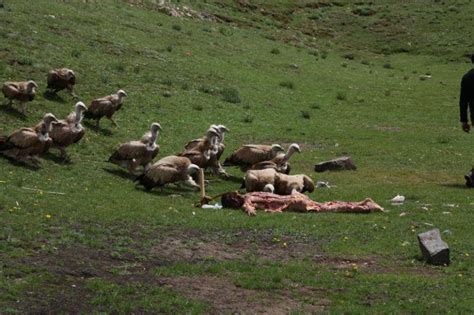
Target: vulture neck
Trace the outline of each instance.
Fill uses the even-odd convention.
[[[71,128],[73,132],[78,132],[82,131],[83,127],[82,128],[81,122],[83,118],[83,113],[81,109],[77,108],[76,107],[74,121]]]
[[[28,85],[26,90],[27,94],[29,94],[33,92],[34,92],[35,86],[33,85]]]
[[[292,147],[291,146],[286,154],[285,153],[284,160],[287,161],[288,161],[292,155],[293,155],[296,150]]]
[[[148,144],[147,148],[151,150],[154,150],[156,146],[156,141],[158,137],[158,130],[153,130],[152,128],[150,135],[150,140]]]

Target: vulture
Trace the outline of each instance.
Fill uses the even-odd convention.
[[[13,132],[10,136],[6,136],[0,137],[0,153],[8,157],[24,163],[31,162],[34,166],[38,166],[40,163],[39,156],[47,151],[52,144],[52,140],[49,136],[53,122],[57,122],[58,121],[54,115],[49,113],[44,116],[42,121],[39,124],[32,128],[22,128]]]
[[[257,145],[249,144],[242,146],[231,154],[224,162],[224,166],[240,166],[241,170],[245,171],[253,165],[263,161],[267,161],[273,159],[280,152],[284,151],[282,147],[278,144],[268,145]]]
[[[281,173],[289,174],[290,170],[290,166],[288,162],[292,155],[296,152],[301,153],[301,150],[298,144],[294,143],[290,145],[286,154],[282,152],[276,155],[273,159],[266,161],[260,162],[255,164],[250,168],[256,170],[269,168],[273,168]]]
[[[208,162],[211,158],[211,156],[216,155],[218,151],[218,141],[219,133],[213,128],[209,128],[205,136],[201,142],[195,145],[192,149],[187,150],[177,155],[181,156],[186,157],[191,160],[192,163],[197,165],[202,168],[206,168]]]
[[[219,161],[220,158],[224,151],[225,147],[223,143],[224,137],[225,132],[229,132],[229,129],[222,125],[211,125],[208,131],[212,130],[213,132],[217,133],[217,137],[212,133],[213,138],[209,141],[214,141],[214,145],[215,147],[211,153],[209,158],[202,167],[205,168],[210,168],[214,174],[219,174],[223,175],[227,178],[229,176],[223,168]],[[193,140],[184,146],[187,151],[198,149],[202,147],[207,140],[207,137]]]
[[[115,112],[119,110],[122,106],[124,96],[127,96],[127,93],[121,89],[115,94],[93,100],[90,105],[84,117],[90,119],[96,119],[96,127],[99,128],[100,119],[105,116],[116,126],[119,126],[112,117]]]
[[[277,173],[275,177],[274,184],[274,193],[281,195],[288,195],[293,194],[296,192],[302,193],[306,192],[313,192],[315,187],[314,183],[310,177],[302,174],[298,175],[288,175],[280,173]]]
[[[262,191],[268,191],[270,186],[273,187],[275,182],[275,179],[277,175],[277,171],[271,167],[267,169],[259,170],[251,170],[247,171],[244,178],[244,182],[241,188],[245,188],[247,192]]]
[[[143,174],[137,177],[135,181],[138,181],[138,185],[144,186],[146,190],[150,190],[155,187],[161,187],[169,183],[184,182],[193,187],[199,189],[199,185],[192,179],[191,175],[197,172],[200,168],[185,157],[175,156],[167,156],[156,162],[146,169]]]
[[[113,163],[126,168],[127,168],[131,175],[140,164],[146,169],[159,152],[160,147],[156,143],[161,126],[160,124],[155,122],[151,124],[151,130],[143,136],[140,140],[130,141],[120,145],[110,157],[109,162]]]
[[[26,103],[33,100],[36,94],[36,89],[38,86],[34,81],[30,80],[31,81],[13,82],[6,82],[3,84],[2,91],[5,97],[9,99],[8,105],[12,106],[13,100],[18,100],[20,104],[21,110],[24,115],[26,114]]]
[[[59,68],[61,69],[56,69],[48,71],[47,80],[47,89],[51,89],[54,94],[66,88],[72,96],[76,96],[74,92],[75,79],[75,74],[73,70],[65,68]]]
[[[50,133],[50,136],[52,140],[52,147],[59,149],[61,153],[61,157],[65,159],[69,159],[66,152],[66,147],[72,144],[79,142],[83,137],[85,133],[85,130],[81,124],[83,117],[83,112],[87,111],[86,105],[82,102],[77,102],[75,105],[75,110],[68,115],[66,119],[56,122],[52,124],[52,129]]]

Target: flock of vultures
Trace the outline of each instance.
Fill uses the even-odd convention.
[[[298,144],[291,144],[286,152],[279,144],[267,145],[246,144],[234,151],[221,165],[220,159],[225,149],[224,134],[229,131],[224,125],[211,125],[203,137],[189,141],[180,154],[163,157],[156,162],[152,162],[158,154],[160,148],[157,141],[161,125],[155,121],[141,139],[121,144],[110,156],[109,161],[127,169],[132,175],[138,175],[135,180],[147,190],[173,183],[184,183],[199,189],[196,179],[199,169],[209,170],[214,174],[229,178],[223,166],[239,166],[245,173],[245,187],[247,191],[265,191],[283,195],[314,191],[314,184],[310,177],[303,175],[289,175],[290,170],[289,159],[296,152],[301,152]],[[10,159],[35,167],[40,167],[40,156],[44,154],[51,148],[59,149],[62,159],[69,160],[66,148],[78,142],[84,137],[85,129],[81,123],[84,118],[95,120],[98,128],[101,118],[106,117],[116,126],[113,116],[122,106],[127,93],[122,89],[115,94],[95,99],[87,106],[82,102],[77,102],[73,111],[64,119],[58,119],[51,113],[47,113],[37,125],[18,129],[7,136],[0,136],[0,153]],[[11,107],[14,100],[19,103],[22,113],[26,116],[26,104],[34,100],[38,86],[33,80],[24,82],[5,82],[1,88]],[[50,70],[47,76],[47,88],[49,93],[56,93],[65,89],[75,98],[74,87],[76,80],[74,71],[66,68]],[[144,168],[139,175],[135,173],[139,167]]]

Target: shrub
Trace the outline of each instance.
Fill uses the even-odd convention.
[[[288,88],[290,89],[294,89],[295,87],[294,83],[291,81],[283,81],[278,84],[282,87]]]
[[[240,94],[238,90],[234,88],[226,88],[222,90],[221,94],[224,101],[231,103],[240,103],[241,101]]]

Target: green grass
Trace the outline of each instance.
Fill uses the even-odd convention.
[[[0,312],[99,312],[122,313],[159,312],[198,313],[223,310],[219,305],[233,302],[184,289],[167,278],[198,277],[205,287],[215,285],[209,278],[225,279],[230,296],[245,297],[244,312],[252,313],[250,296],[261,294],[291,300],[296,311],[322,303],[328,312],[442,312],[472,312],[474,308],[473,264],[474,246],[470,225],[474,218],[474,194],[463,187],[463,175],[472,167],[472,138],[462,132],[458,122],[458,97],[460,76],[471,67],[463,56],[474,49],[465,39],[472,38],[472,5],[465,1],[455,1],[461,10],[449,9],[453,3],[421,1],[407,5],[392,0],[377,4],[334,1],[333,5],[311,8],[312,1],[251,1],[258,9],[247,9],[233,1],[192,2],[191,8],[233,19],[233,25],[195,19],[177,19],[161,13],[145,0],[134,6],[121,1],[6,1],[0,12],[0,76],[4,81],[34,79],[40,86],[37,98],[29,104],[27,118],[0,105],[0,134],[7,134],[17,128],[37,123],[46,111],[65,118],[76,102],[63,91],[55,101],[43,98],[47,70],[64,66],[76,70],[78,98],[86,102],[124,88],[128,94],[122,111],[116,113],[117,129],[104,119],[101,132],[88,129],[84,140],[69,149],[73,164],[62,164],[49,157],[36,172],[0,158]],[[135,187],[130,179],[120,175],[115,166],[105,162],[117,144],[140,137],[154,120],[161,124],[159,157],[180,152],[187,141],[202,136],[211,123],[227,125],[225,156],[243,143],[299,143],[303,152],[292,159],[293,173],[306,173],[316,180],[330,181],[334,188],[317,190],[309,196],[320,201],[374,199],[389,211],[379,215],[262,213],[251,219],[241,211],[196,209],[197,192],[171,187],[149,193]],[[438,227],[451,248],[452,265],[434,268],[421,262],[416,233]],[[359,169],[354,172],[314,174],[314,163],[346,154],[351,155]],[[210,176],[208,195],[236,189],[241,184]],[[389,200],[398,193],[408,197],[403,206],[391,206]],[[186,243],[174,251],[162,249],[172,238]],[[238,106],[226,100],[226,95],[241,101]],[[210,253],[192,257],[200,247]],[[429,72],[433,78],[422,81],[419,76]],[[230,174],[243,176],[238,169],[229,169]],[[201,244],[218,244],[213,251]]]

